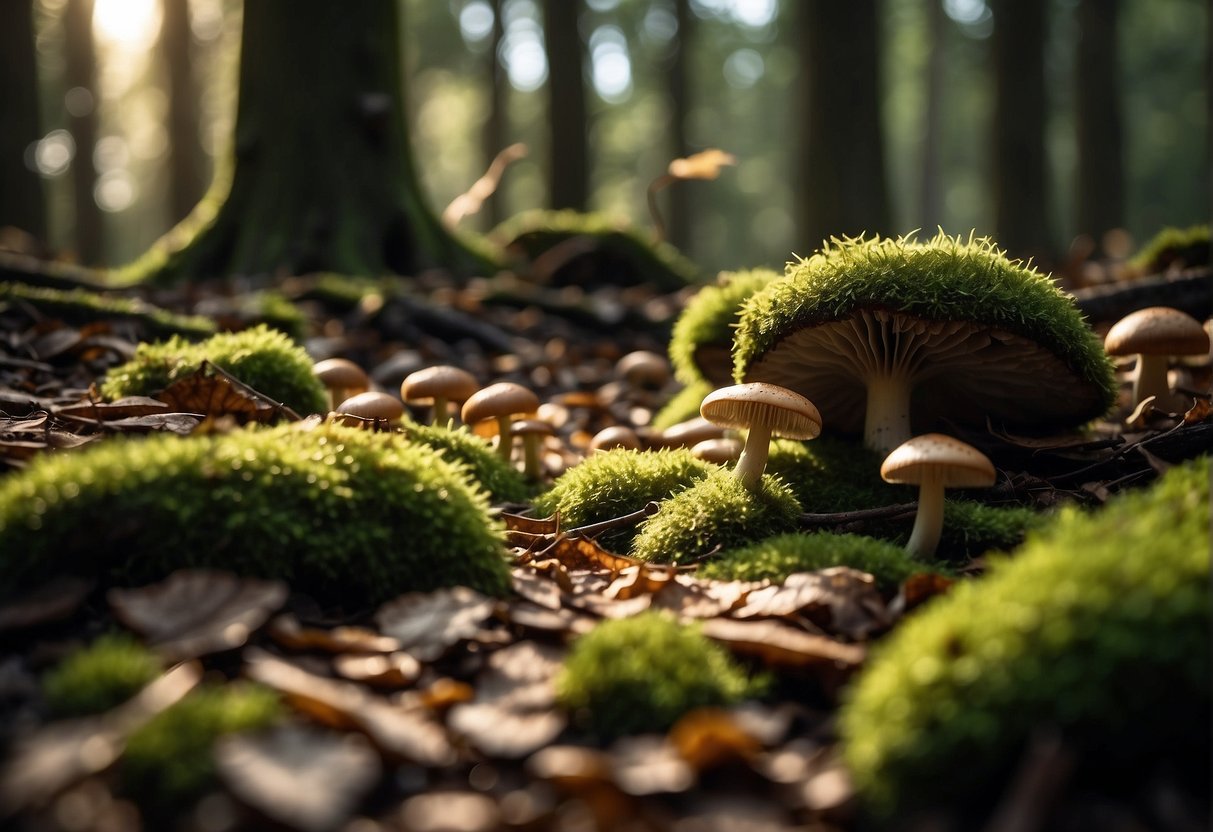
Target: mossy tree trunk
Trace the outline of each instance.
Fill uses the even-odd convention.
[[[217,172],[213,188],[190,216],[158,242],[143,259],[129,268],[126,277],[165,280],[234,276],[267,277],[323,271],[362,275],[409,274],[435,266],[459,274],[484,273],[491,265],[452,236],[425,203],[415,171],[406,129],[401,56],[401,22],[396,0],[361,0],[355,3],[335,3],[330,0],[258,0],[244,6],[237,115],[231,160]]]
[[[502,0],[490,0],[493,17],[490,45],[486,58],[487,64],[486,81],[489,87],[490,101],[485,123],[483,142],[484,167],[486,171],[497,155],[506,147],[509,133],[508,114],[508,78],[501,60],[500,51],[504,36],[503,5]],[[483,211],[488,228],[494,227],[506,217],[502,193],[497,189],[485,199]]]
[[[204,153],[201,142],[198,87],[195,80],[188,0],[162,0],[163,19],[159,45],[168,85],[169,183],[169,200],[172,219],[176,221],[186,217],[205,192]]]
[[[583,0],[546,0],[543,7],[545,44],[548,63],[549,141],[549,203],[551,208],[586,210],[589,197],[588,122],[584,74],[585,52],[578,26]]]
[[[40,124],[33,24],[33,0],[9,0],[0,4],[0,100],[3,104],[5,116],[4,130],[0,130],[0,227],[13,225],[45,243],[46,237],[45,201],[40,176],[25,163],[26,148],[38,139],[41,133]]]
[[[95,43],[92,28],[94,0],[68,0],[64,15],[66,50],[66,81],[68,90],[84,90],[89,95],[75,94],[74,111],[69,113],[69,129],[75,144],[75,154],[70,168],[74,203],[74,233],[76,258],[83,264],[93,266],[100,264],[103,257],[103,217],[95,198],[97,176],[93,155],[98,136],[97,105],[100,99],[96,81]]]
[[[1078,152],[1078,181],[1077,232],[1091,234],[1098,245],[1106,231],[1124,226],[1123,134],[1120,103],[1118,23],[1119,0],[1080,0],[1077,11],[1079,39],[1076,55],[1076,120]]]

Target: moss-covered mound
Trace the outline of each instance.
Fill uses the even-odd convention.
[[[245,331],[219,334],[199,343],[191,343],[177,336],[164,342],[139,345],[132,360],[110,371],[101,389],[103,395],[111,400],[134,395],[151,396],[177,380],[197,372],[205,360],[209,361],[264,395],[287,405],[302,415],[325,412],[328,403],[323,386],[313,375],[311,358],[285,334],[261,325]]]
[[[1007,551],[1021,544],[1030,532],[1048,524],[1051,514],[1020,506],[1008,505],[990,505],[967,500],[947,499],[944,508],[944,522],[940,540],[935,556],[936,560],[957,562],[976,557],[991,551]],[[904,522],[907,530],[901,537],[908,537],[908,530],[911,520]]]
[[[652,612],[626,619],[605,621],[576,641],[557,682],[558,700],[584,729],[604,741],[629,734],[666,730],[681,716],[695,707],[724,706],[761,692],[762,682],[752,681],[724,649],[705,638],[694,625],[682,624],[663,614]]]
[[[439,449],[444,457],[463,466],[471,479],[487,492],[491,500],[496,503],[525,501],[529,495],[527,482],[519,471],[502,459],[488,443],[473,434],[464,426],[454,429],[438,426],[421,425],[410,420],[403,423],[403,433],[411,441]]]
[[[789,489],[777,479],[766,475],[755,489],[747,488],[732,472],[716,468],[711,474],[664,501],[658,513],[644,522],[632,545],[632,554],[639,559],[666,563],[691,561],[716,549],[729,550],[775,535],[795,530],[801,510],[800,504]]]
[[[700,407],[704,398],[715,389],[713,385],[705,380],[690,382],[669,399],[654,416],[651,425],[655,429],[664,430],[700,415]]]
[[[116,633],[101,636],[91,644],[70,654],[42,678],[42,689],[49,710],[57,716],[77,716],[104,712],[124,702],[161,674],[161,660],[132,636]]]
[[[58,574],[87,574],[125,582],[150,582],[183,567],[213,567],[253,576],[279,578],[325,602],[375,603],[401,592],[462,585],[499,595],[509,586],[501,530],[489,516],[485,494],[470,484],[462,470],[430,448],[390,435],[325,424],[305,431],[290,425],[271,429],[244,430],[220,437],[111,439],[72,454],[40,456],[28,469],[0,480],[0,585],[8,595]]]
[[[33,307],[46,316],[57,318],[71,324],[82,324],[105,320],[129,322],[135,326],[140,334],[150,338],[177,336],[195,340],[215,335],[216,323],[205,317],[174,314],[138,299],[110,295],[84,289],[67,290],[36,287],[17,282],[0,282],[0,304],[18,302]]]
[[[654,243],[624,221],[600,214],[585,214],[569,210],[554,211],[534,210],[516,215],[491,232],[490,236],[508,252],[532,262],[557,246],[578,240],[576,251],[562,262],[554,274],[544,276],[554,285],[600,286],[605,285],[625,286],[648,285],[660,291],[675,291],[699,280],[698,268],[667,243]]]
[[[724,552],[720,557],[707,562],[699,571],[700,576],[708,579],[782,582],[791,574],[839,566],[847,566],[871,574],[882,592],[892,593],[911,575],[929,570],[915,560],[901,547],[888,541],[860,535],[824,532],[779,534],[753,544]]]
[[[567,528],[604,521],[643,509],[647,503],[662,501],[708,475],[716,466],[693,457],[687,449],[671,449],[655,451],[639,451],[615,449],[592,455],[557,478],[549,489],[534,500],[534,512],[542,517],[560,513],[563,526]],[[609,531],[598,538],[601,544],[615,551],[627,551],[636,533],[635,526]]]
[[[782,275],[770,269],[755,269],[747,271],[721,273],[716,285],[704,287],[689,300],[674,325],[669,346],[669,354],[676,378],[686,385],[707,379],[715,388],[732,384],[732,349],[734,330],[744,300]]]
[[[1071,300],[1047,276],[1005,256],[987,239],[962,240],[941,234],[924,243],[911,239],[836,239],[822,253],[790,265],[787,275],[751,296],[744,304],[735,338],[734,371],[737,381],[765,381],[795,389],[819,408],[826,430],[863,434],[869,447],[887,449],[942,422],[985,425],[987,417],[1025,427],[1058,427],[1082,423],[1109,410],[1117,391],[1109,358]]]
[[[1130,267],[1139,274],[1150,275],[1162,273],[1173,267],[1184,268],[1210,265],[1210,227],[1206,225],[1196,225],[1186,228],[1167,227],[1161,230],[1138,251],[1129,262]]]
[[[1179,759],[1178,771],[1194,771],[1208,784],[1211,696],[1210,635],[1209,460],[1203,459],[1173,469],[1152,489],[1120,497],[1093,515],[1067,509],[1010,558],[996,562],[987,576],[961,585],[902,624],[858,679],[840,716],[844,753],[865,807],[876,815],[902,814],[921,806],[988,807],[1037,729],[1058,729],[1097,783],[1115,783],[1121,775],[1138,777],[1164,757]]]

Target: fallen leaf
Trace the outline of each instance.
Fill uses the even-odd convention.
[[[500,828],[500,815],[497,802],[487,795],[468,791],[437,791],[408,798],[399,809],[399,816],[404,828],[412,832],[491,832]]]
[[[562,606],[562,588],[553,578],[551,574],[544,575],[534,566],[514,567],[511,573],[512,587],[518,595],[536,605],[551,610],[559,610]],[[552,568],[562,573],[567,587],[569,586],[567,572],[557,561],[551,561]]]
[[[580,635],[588,632],[594,628],[597,619],[570,609],[552,609],[534,604],[528,601],[519,601],[510,604],[505,613],[507,621],[525,630],[541,633],[548,633],[562,635]]]
[[[214,372],[205,365],[199,370],[172,383],[155,397],[164,402],[173,410],[197,414],[211,418],[231,416],[243,423],[252,422],[269,422],[283,410],[270,400],[236,384],[223,375]]]
[[[352,681],[366,683],[377,687],[398,688],[413,684],[421,675],[422,667],[416,658],[405,652],[398,652],[385,655],[381,654],[366,655],[348,654],[333,657],[333,668],[339,676]]]
[[[1186,424],[1194,424],[1208,420],[1213,414],[1213,406],[1207,398],[1196,398],[1193,403],[1193,406],[1184,413],[1182,421]]]
[[[94,581],[80,577],[60,576],[0,606],[0,632],[26,629],[67,618],[78,610],[95,585]]]
[[[863,646],[842,643],[826,637],[804,632],[774,620],[745,621],[722,618],[705,620],[700,627],[704,635],[725,645],[738,654],[754,657],[775,668],[829,668],[847,671],[857,669],[865,659],[866,651]]]
[[[55,413],[59,416],[100,422],[164,414],[172,412],[172,408],[162,400],[146,397],[137,396],[123,398],[110,402],[88,400],[56,408]]]
[[[668,164],[668,173],[675,178],[686,180],[715,180],[719,175],[723,166],[733,166],[737,164],[737,158],[733,155],[717,148],[710,148],[683,158],[675,159]]]
[[[888,611],[871,575],[848,567],[831,567],[826,569],[790,575],[783,583],[751,591],[744,606],[731,613],[735,618],[782,617],[803,614],[823,629],[856,640],[864,640],[888,627],[890,622]]]
[[[375,621],[384,634],[396,639],[402,648],[422,661],[432,661],[440,657],[457,643],[475,638],[482,625],[494,614],[497,602],[471,589],[464,587],[456,587],[427,593],[408,593],[384,604],[375,614]]]
[[[577,536],[561,535],[541,553],[544,557],[556,559],[568,569],[594,569],[618,572],[628,567],[640,564],[638,560],[608,552],[594,539]]]
[[[539,518],[506,512],[501,512],[499,517],[503,520],[507,532],[521,532],[528,535],[543,536],[556,534],[560,529],[559,514],[546,518]]]
[[[917,573],[912,575],[903,582],[895,599],[890,604],[890,611],[898,615],[902,615],[934,597],[945,594],[956,581],[936,573]]]
[[[238,577],[230,573],[207,570],[179,570],[160,583],[134,589],[111,588],[107,597],[116,617],[127,626],[146,638],[160,653],[175,661],[240,648],[286,600],[289,590],[284,582]]]
[[[675,794],[687,791],[696,784],[696,771],[669,741],[664,736],[645,735],[618,740],[610,748],[610,774],[616,785],[626,794],[637,797],[658,794]]]
[[[317,649],[333,653],[392,653],[402,649],[399,641],[369,628],[349,626],[343,626],[327,629],[303,626],[293,614],[282,614],[271,620],[267,629],[269,635],[279,644],[297,650]]]
[[[719,708],[697,708],[682,716],[669,731],[668,739],[679,755],[698,772],[733,762],[750,763],[761,749],[760,743],[744,729],[738,721],[726,710]]]
[[[658,591],[674,578],[675,573],[671,569],[655,568],[647,564],[635,564],[623,568],[603,593],[608,600],[626,600],[641,595],[650,595]]]
[[[712,581],[699,579],[687,574],[676,574],[673,580],[664,584],[654,595],[653,607],[670,610],[685,618],[702,619],[724,615],[744,602],[750,592],[766,584],[756,582],[728,581]]]

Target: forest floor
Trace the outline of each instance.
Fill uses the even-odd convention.
[[[916,606],[949,589],[947,581],[919,577],[883,595],[866,574],[842,568],[809,576],[792,588],[702,580],[693,570],[640,564],[513,506],[504,506],[513,563],[513,595],[494,600],[463,589],[438,591],[376,608],[329,610],[281,583],[214,573],[179,572],[160,584],[122,592],[70,576],[0,606],[0,695],[7,763],[0,784],[0,813],[25,830],[235,829],[372,830],[623,829],[840,831],[861,828],[855,796],[838,754],[834,720],[840,691],[864,662],[868,649]],[[657,295],[640,288],[552,289],[502,279],[456,286],[437,275],[418,277],[418,294],[372,296],[337,304],[304,278],[281,287],[305,314],[311,355],[351,357],[389,392],[412,370],[442,362],[462,366],[483,382],[513,379],[535,390],[559,428],[546,457],[549,478],[580,461],[592,433],[616,423],[643,429],[677,384],[654,389],[627,385],[614,368],[631,350],[665,351],[668,328],[688,295]],[[552,683],[572,640],[602,620],[665,609],[701,622],[704,633],[777,681],[770,696],[738,707],[692,712],[667,732],[595,743],[556,704]],[[0,308],[0,477],[11,475],[45,452],[68,453],[116,434],[170,431],[223,430],[232,417],[169,405],[105,406],[89,390],[145,336],[131,321],[63,319],[16,301]],[[1185,414],[1146,413],[1126,422],[1103,422],[1093,434],[1030,439],[991,432],[966,437],[990,453],[1006,476],[1000,493],[1037,506],[1100,503],[1117,491],[1145,484],[1170,463],[1209,450],[1213,428],[1206,394]],[[201,793],[167,806],[134,789],[121,773],[124,736],[204,680],[253,679],[281,694],[292,715],[271,733],[228,737],[214,750],[213,773]],[[1139,790],[1104,795],[1067,782],[1048,754],[1033,748],[986,829],[1201,829],[1207,807],[1166,777],[1143,776]],[[113,629],[132,630],[172,661],[172,668],[137,699],[95,717],[49,720],[40,677],[74,650]],[[225,286],[148,294],[174,312],[203,313],[235,328],[250,322],[243,297]],[[905,828],[928,830],[962,828],[943,810]],[[1210,389],[1207,363],[1181,381],[1193,391]]]

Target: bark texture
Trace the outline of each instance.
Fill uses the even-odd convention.
[[[544,32],[549,74],[548,80],[549,122],[549,208],[586,211],[589,195],[588,122],[584,73],[585,51],[578,27],[582,0],[544,0]]]
[[[25,163],[26,150],[41,135],[32,11],[33,0],[10,0],[0,4],[0,112],[4,113],[4,127],[0,132],[0,227],[11,226],[18,228],[41,241],[45,241],[47,232],[44,196],[40,176]]]
[[[1120,99],[1118,22],[1119,0],[1080,0],[1077,12],[1079,37],[1076,59],[1076,119],[1078,154],[1078,185],[1077,232],[1091,235],[1097,244],[1107,231],[1124,226],[1123,132]]]
[[[74,233],[76,258],[85,265],[99,265],[103,257],[103,217],[95,198],[97,178],[93,155],[98,136],[97,104],[99,97],[96,81],[95,46],[92,29],[94,0],[68,0],[64,13],[66,49],[66,80],[68,89],[81,88],[91,96],[91,104],[70,115],[69,126],[75,145],[75,155],[70,169],[74,202]]]
[[[163,18],[160,39],[161,51],[168,83],[169,183],[169,208],[174,222],[184,218],[200,200],[206,189],[204,153],[201,142],[199,110],[199,93],[193,69],[193,43],[188,0],[162,0]]]

